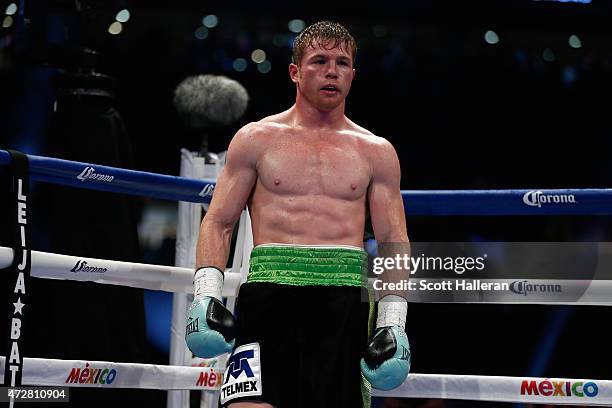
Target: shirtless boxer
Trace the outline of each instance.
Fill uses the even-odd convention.
[[[364,226],[368,209],[376,238],[380,242],[408,243],[403,203],[400,192],[400,170],[398,158],[391,144],[354,123],[345,116],[345,100],[355,76],[354,63],[356,42],[346,29],[337,23],[319,22],[307,28],[296,39],[289,74],[296,87],[296,103],[288,110],[247,125],[236,134],[230,144],[225,167],[219,178],[209,210],[202,222],[197,249],[194,302],[188,313],[187,344],[195,356],[210,357],[231,351],[220,395],[221,404],[232,408],[361,407],[370,405],[370,386],[387,390],[401,384],[407,376],[410,364],[408,340],[404,331],[407,307],[404,293],[389,291],[381,293],[374,333],[370,332],[369,320],[372,316],[369,303],[361,301],[367,260],[363,247]],[[233,227],[246,204],[250,212],[254,242],[247,282],[241,286],[234,318],[221,301],[223,274],[228,257]],[[382,276],[392,281],[397,271]]]

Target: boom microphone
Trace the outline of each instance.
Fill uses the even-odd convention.
[[[216,126],[226,126],[238,120],[245,112],[249,98],[247,91],[241,84],[236,81],[223,76],[211,75],[199,75],[189,77],[182,81],[175,90],[173,102],[182,120],[188,127],[198,129]]]

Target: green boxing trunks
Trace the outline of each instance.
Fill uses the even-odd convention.
[[[223,384],[220,391],[220,401],[223,406],[240,401],[263,401],[280,408],[370,407],[370,385],[363,379],[359,363],[367,346],[373,314],[365,287],[367,255],[361,248],[342,246],[302,246],[270,244],[256,247],[251,254],[249,275],[246,283],[241,286],[235,312],[237,323],[236,347],[228,360]]]

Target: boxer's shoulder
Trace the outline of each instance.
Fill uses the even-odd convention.
[[[354,141],[360,152],[374,164],[382,160],[382,161],[389,160],[396,156],[394,148],[390,142],[383,137],[377,135],[365,128],[356,124],[349,120],[346,128],[342,132],[343,135],[350,136]]]
[[[271,122],[260,122],[251,122],[242,127],[235,135],[230,143],[228,155],[233,156],[237,155],[244,156],[256,159],[270,144],[278,130],[278,126]]]
[[[366,148],[370,149],[373,148],[381,148],[390,143],[384,138],[375,134],[366,128],[359,125],[352,121],[347,118],[347,123],[345,127],[342,131],[343,134],[349,136],[353,137],[355,140]]]
[[[291,131],[292,127],[283,118],[281,113],[276,115],[268,116],[258,121],[249,123],[241,128],[234,137],[245,143],[258,144],[264,144],[269,142],[281,135]]]

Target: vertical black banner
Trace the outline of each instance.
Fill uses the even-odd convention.
[[[28,223],[30,206],[28,202],[29,188],[29,169],[27,156],[22,153],[8,150],[12,157],[11,169],[12,179],[12,189],[11,196],[14,204],[12,208],[14,212],[10,216],[13,233],[12,247],[14,251],[14,258],[11,266],[0,271],[0,273],[8,274],[10,278],[7,286],[8,312],[8,337],[4,353],[6,357],[4,371],[4,386],[14,387],[22,384],[23,352],[21,339],[24,332],[24,308],[27,304],[27,291],[30,275],[31,260],[30,241],[30,229]]]

